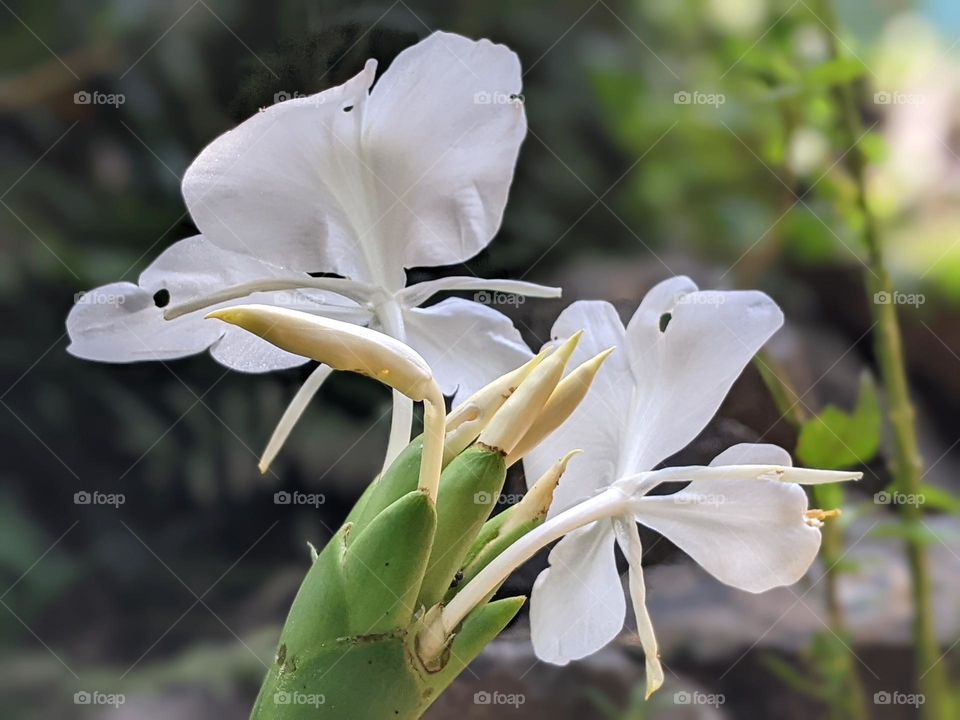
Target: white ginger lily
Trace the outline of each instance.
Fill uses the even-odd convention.
[[[587,656],[610,642],[623,628],[627,607],[615,562],[614,543],[618,543],[629,563],[629,585],[641,642],[646,655],[648,696],[664,682],[656,641],[646,606],[638,522],[663,534],[720,581],[753,593],[799,581],[813,561],[820,546],[819,524],[833,513],[808,509],[806,493],[798,485],[857,479],[859,474],[790,468],[790,454],[773,445],[741,444],[717,455],[710,466],[650,470],[685,446],[702,431],[747,363],[782,323],[782,312],[768,296],[759,292],[700,292],[688,278],[677,277],[658,284],[648,293],[625,329],[613,307],[605,302],[576,302],[563,312],[554,326],[553,337],[561,339],[584,328],[572,365],[608,346],[617,348],[598,375],[593,388],[568,421],[524,458],[527,478],[537,478],[559,458],[575,447],[587,450],[568,469],[556,491],[547,522],[521,542],[540,545],[565,535],[549,554],[550,566],[539,575],[531,596],[531,632],[536,655],[558,665]],[[675,494],[651,496],[646,493],[664,482],[690,482]]]
[[[82,297],[67,319],[71,353],[88,359],[117,362],[170,359],[209,350],[222,365],[253,373],[292,367],[306,361],[228,325],[201,322],[207,311],[249,302],[303,310],[372,327],[408,343],[429,362],[444,393],[462,399],[532,356],[508,317],[481,303],[453,297],[427,308],[418,307],[441,291],[483,291],[545,297],[559,297],[559,290],[521,281],[452,276],[405,287],[405,268],[461,264],[485,248],[499,228],[526,122],[520,94],[521,72],[517,56],[504,46],[438,32],[399,54],[373,87],[377,61],[369,60],[362,72],[342,85],[312,96],[275,103],[220,137],[203,150],[184,175],[182,194],[202,235],[175,243],[142,274],[138,284],[115,282]],[[265,470],[314,393],[331,371],[320,365],[293,400],[265,452],[260,467]],[[412,411],[410,400],[395,392],[389,459],[409,440]],[[322,272],[342,277],[314,277]]]

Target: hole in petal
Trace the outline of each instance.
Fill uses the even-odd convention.
[[[171,297],[169,291],[165,288],[157,291],[153,296],[153,300],[157,308],[161,308],[166,307],[170,302]]]
[[[344,107],[341,109],[345,112],[351,112],[354,106],[353,105],[349,105]]]
[[[672,318],[672,314],[668,312],[661,315],[659,319],[659,330],[664,333],[666,329]]]

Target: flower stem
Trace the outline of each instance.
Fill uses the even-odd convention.
[[[894,485],[903,493],[916,494],[921,493],[922,461],[919,452],[914,410],[909,392],[901,334],[895,304],[874,302],[876,293],[893,293],[892,282],[884,261],[883,250],[876,220],[869,206],[866,179],[867,158],[857,142],[863,133],[853,88],[845,83],[837,88],[847,141],[855,145],[847,156],[847,163],[856,184],[857,203],[863,219],[862,236],[868,252],[868,271],[864,274],[870,310],[877,329],[874,335],[875,352],[889,408],[888,413],[893,439],[889,462]],[[911,575],[914,606],[914,635],[916,671],[921,692],[926,697],[921,709],[922,718],[941,720],[948,716],[945,667],[941,664],[931,600],[931,584],[926,552],[921,536],[923,512],[918,504],[905,503],[898,505],[906,531],[906,552]],[[832,4],[826,0],[822,2],[823,19],[829,29],[832,56],[839,57],[837,37],[839,26]]]
[[[443,609],[439,620],[443,631],[435,636],[447,637],[475,607],[482,603],[513,571],[546,545],[581,527],[601,519],[612,517],[622,512],[627,497],[621,489],[613,487],[557,515],[529,532],[507,548],[465,585]]]

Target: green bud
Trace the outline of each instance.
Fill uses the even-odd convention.
[[[416,602],[430,555],[437,519],[432,500],[423,491],[415,490],[402,497],[376,516],[369,526],[354,537],[348,537],[347,549],[342,560],[342,572],[344,596],[348,605],[349,622],[345,634],[367,635],[394,631],[408,624],[417,610]]]
[[[443,598],[484,523],[489,517],[503,487],[506,471],[503,454],[493,449],[476,444],[455,457],[442,473],[437,504],[437,528],[432,552],[420,595],[419,603],[430,608]]]

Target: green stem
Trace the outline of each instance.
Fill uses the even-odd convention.
[[[843,556],[843,535],[841,526],[835,522],[827,522],[821,529],[821,556],[825,567],[824,588],[828,624],[833,633],[847,641],[850,637],[839,595],[840,560]],[[811,416],[787,377],[784,368],[766,352],[761,352],[756,359],[756,366],[780,413],[798,432]],[[866,708],[864,690],[852,652],[844,652],[840,661],[846,691],[843,708],[834,708],[834,713],[839,712],[839,716],[853,720],[866,720],[869,716]],[[829,506],[826,486],[815,486],[811,488],[815,505],[822,508]]]
[[[886,395],[893,442],[888,462],[895,487],[903,493],[916,494],[921,493],[922,461],[919,452],[914,410],[909,392],[901,334],[895,304],[875,302],[876,293],[893,293],[893,285],[884,261],[882,245],[875,217],[869,208],[866,179],[867,158],[858,143],[863,133],[853,86],[841,85],[837,89],[847,141],[851,144],[857,143],[847,155],[847,163],[856,183],[857,201],[863,220],[863,239],[868,252],[868,268],[865,277],[869,305],[875,326],[874,343],[881,379]],[[916,673],[920,690],[926,698],[921,708],[922,717],[931,720],[942,720],[948,716],[945,669],[941,662],[934,624],[929,567],[921,534],[923,513],[919,505],[906,503],[898,505],[903,523],[907,530],[906,553],[911,574],[914,605],[913,633],[916,652]],[[829,0],[821,3],[824,21],[830,29],[831,52],[835,58],[840,55],[836,36],[839,25]]]

